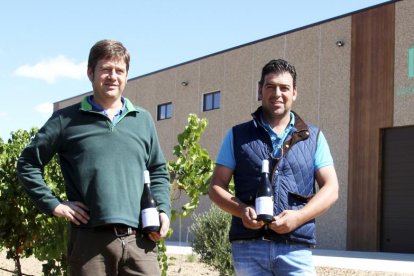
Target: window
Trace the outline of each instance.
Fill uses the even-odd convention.
[[[205,94],[204,93],[203,104],[203,111],[207,111],[220,108],[220,97],[221,99],[220,91],[216,91],[216,92]]]
[[[163,120],[168,119],[172,117],[172,108],[173,110],[172,103],[171,102],[167,103],[158,105],[157,112],[157,120]]]
[[[261,101],[262,99],[261,95],[259,95],[260,80],[259,82],[258,80],[256,87],[256,97],[257,101]]]

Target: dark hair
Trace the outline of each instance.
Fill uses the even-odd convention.
[[[272,60],[270,61],[263,67],[260,82],[261,85],[263,85],[264,81],[266,75],[273,73],[278,74],[282,73],[287,72],[292,76],[293,82],[293,88],[296,88],[296,70],[294,66],[286,61],[282,59],[278,59],[276,60]]]
[[[114,40],[105,39],[97,42],[95,44],[90,50],[88,61],[88,71],[90,68],[93,72],[99,60],[113,58],[118,58],[124,61],[126,65],[127,73],[129,69],[130,57],[128,50],[124,47],[122,43]]]

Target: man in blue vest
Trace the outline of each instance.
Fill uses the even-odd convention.
[[[235,126],[227,132],[217,158],[209,192],[210,199],[224,210],[232,215],[232,220],[229,238],[232,243],[232,251],[236,275],[315,275],[311,248],[315,246],[315,218],[325,212],[338,199],[338,181],[329,147],[323,133],[315,126],[307,124],[291,108],[297,96],[295,67],[284,60],[279,59],[270,61],[263,67],[258,92],[263,104],[252,114],[253,120]],[[268,224],[258,221],[254,205],[261,174],[261,164],[265,159],[270,161],[270,172],[274,203],[274,216],[272,222]],[[229,181],[234,177],[235,195],[229,193]],[[315,180],[320,188],[316,194]]]

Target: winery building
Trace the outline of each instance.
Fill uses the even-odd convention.
[[[329,142],[340,184],[340,196],[338,202],[326,213],[317,219],[318,248],[331,249],[414,253],[414,209],[412,203],[414,196],[414,0],[388,2],[259,40],[215,53],[144,75],[129,79],[124,95],[150,112],[154,118],[162,147],[168,160],[175,160],[171,150],[177,143],[177,135],[184,130],[189,113],[195,113],[201,118],[207,118],[209,122],[200,142],[214,160],[227,130],[234,125],[251,119],[250,114],[261,104],[256,93],[262,66],[271,59],[283,58],[295,65],[298,73],[297,88],[299,94],[293,108],[309,123],[316,124],[321,128]],[[189,231],[190,219],[174,223],[174,240],[186,241],[192,237]],[[79,101],[86,93],[54,104],[56,110]],[[198,212],[208,210],[211,204],[208,198],[204,198]]]

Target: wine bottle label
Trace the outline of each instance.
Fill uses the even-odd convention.
[[[159,217],[159,216],[158,212],[156,208],[147,208],[142,210],[142,218],[143,228],[150,226],[160,226]]]
[[[263,196],[264,197],[260,197],[256,198],[255,204],[256,210],[257,215],[263,214],[272,215],[273,217],[273,201],[271,197]]]

